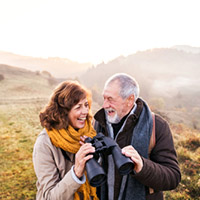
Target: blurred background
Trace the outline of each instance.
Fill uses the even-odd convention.
[[[171,192],[165,192],[165,199],[199,199],[200,193],[200,71],[200,30],[198,23],[200,17],[198,0],[169,1],[159,0],[106,1],[88,0],[83,1],[77,0],[71,1],[65,0],[0,0],[0,7],[0,142],[0,199],[35,199],[36,189],[35,183],[36,179],[32,162],[32,154],[33,146],[37,136],[42,129],[38,116],[40,111],[48,101],[49,97],[56,85],[65,80],[76,80],[91,90],[93,99],[92,109],[93,114],[102,106],[102,89],[107,78],[115,73],[122,72],[127,73],[135,77],[140,86],[140,97],[147,101],[152,110],[166,119],[169,123],[172,130],[175,144],[182,173],[182,180],[177,189]]]

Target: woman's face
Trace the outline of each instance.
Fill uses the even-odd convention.
[[[69,119],[69,124],[75,129],[79,129],[84,127],[85,126],[85,122],[89,111],[89,106],[87,98],[84,99],[79,101],[79,103],[78,103],[74,106],[73,106],[68,115]]]

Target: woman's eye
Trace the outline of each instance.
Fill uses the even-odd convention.
[[[76,110],[80,109],[80,106],[79,106],[75,108]]]

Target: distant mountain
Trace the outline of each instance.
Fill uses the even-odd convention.
[[[200,47],[194,47],[186,45],[178,45],[171,47],[178,50],[184,51],[189,53],[200,54]]]
[[[27,56],[17,55],[12,53],[0,51],[0,64],[4,64],[23,68],[28,69],[32,71],[47,71],[51,73],[53,77],[60,78],[73,78],[78,76],[85,72],[92,64],[90,63],[80,63],[69,60],[65,58],[54,57],[44,58],[39,58]]]
[[[180,51],[176,49],[170,48],[162,48],[160,49],[153,49],[145,51],[138,52],[134,54],[130,55],[126,57],[121,56],[107,63],[102,63],[96,66],[91,68],[84,74],[80,78],[81,81],[89,87],[93,85],[98,85],[99,88],[102,88],[106,79],[112,74],[122,72],[127,73],[133,76],[137,79],[140,84],[140,86],[145,88],[144,96],[159,89],[163,90],[158,92],[166,93],[166,95],[170,95],[174,94],[176,88],[182,87],[185,84],[196,84],[195,81],[199,82],[200,66],[200,54],[187,53],[184,51]],[[166,92],[170,88],[171,92]],[[151,91],[149,90],[150,88],[155,90]]]

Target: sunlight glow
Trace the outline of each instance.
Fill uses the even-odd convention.
[[[42,57],[63,57],[80,62],[88,62],[97,63],[110,60],[121,55],[126,56],[140,50],[163,47],[170,47],[174,45],[183,45],[200,46],[200,42],[199,37],[200,33],[199,22],[200,16],[198,0],[118,0],[101,1],[95,0],[25,0],[0,0],[0,25],[1,29],[0,38],[0,51],[7,51],[23,55]]]

